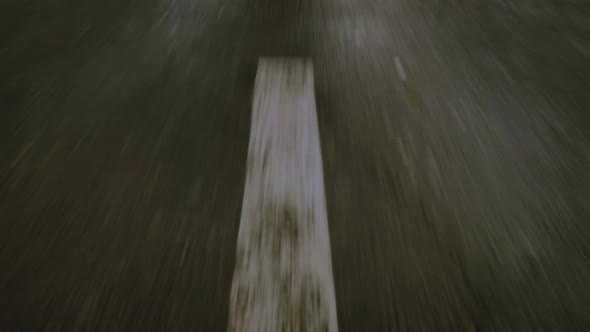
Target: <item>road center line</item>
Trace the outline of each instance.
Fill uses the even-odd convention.
[[[322,164],[314,91],[313,67],[311,61],[300,58],[261,58],[258,65],[253,102],[252,122],[247,163],[247,172],[238,239],[236,262],[230,298],[229,331],[252,332],[301,331],[337,331],[336,305],[333,281]]]

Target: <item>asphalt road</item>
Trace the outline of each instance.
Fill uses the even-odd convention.
[[[253,88],[257,62],[260,56],[307,56],[313,60],[339,330],[343,331],[590,330],[590,140],[590,6],[585,1],[542,1],[278,0],[224,0],[28,1],[6,0],[0,3],[0,329],[6,331],[52,330],[141,331],[224,331],[227,327],[229,300],[244,183]]]

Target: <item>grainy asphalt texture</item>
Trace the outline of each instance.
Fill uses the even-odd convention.
[[[578,331],[590,329],[590,5],[589,1],[412,0],[4,0],[0,2],[0,331],[224,331],[227,327],[229,300],[244,183],[254,77],[259,56],[306,56],[313,60],[339,327],[340,331]],[[395,58],[402,64],[406,79],[402,81]]]

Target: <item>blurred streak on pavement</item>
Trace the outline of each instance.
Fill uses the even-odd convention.
[[[228,304],[244,182],[253,82],[259,56],[303,56],[313,58],[339,327],[340,331],[590,330],[590,134],[590,4],[586,1],[319,0],[315,1],[227,0],[30,1],[4,0],[0,7],[0,330],[30,330],[178,330],[223,331],[227,328]],[[397,56],[407,79],[401,81]]]

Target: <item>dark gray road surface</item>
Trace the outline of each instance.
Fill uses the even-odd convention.
[[[314,62],[339,326],[341,331],[590,330],[590,58],[590,7],[587,1],[411,0],[135,0],[75,1],[5,0],[0,5],[0,329],[4,331],[49,330],[147,331],[225,331],[227,324],[229,294],[243,191],[253,83],[259,56],[308,56]],[[394,61],[398,57],[408,80],[403,81]]]

